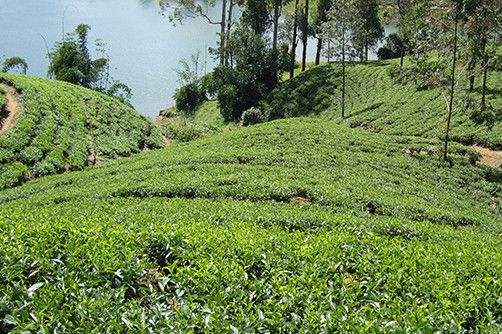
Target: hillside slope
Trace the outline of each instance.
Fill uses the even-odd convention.
[[[497,170],[468,163],[476,152],[454,143],[451,166],[416,151],[438,145],[433,140],[377,134],[319,119],[297,118],[271,122],[112,162],[98,168],[37,179],[18,188],[0,192],[0,260],[0,332],[44,331],[101,333],[106,332],[182,333],[193,332],[299,333],[466,332],[498,333],[502,328],[501,300],[502,280],[501,174]]]
[[[437,89],[418,90],[412,83],[403,84],[390,76],[392,65],[395,61],[365,63],[349,66],[347,84],[347,104],[346,117],[343,123],[352,127],[359,127],[385,134],[419,136],[436,139],[443,137],[446,119],[446,104],[441,92]],[[326,64],[311,69],[291,80],[287,80],[272,92],[267,100],[271,119],[322,114],[331,119],[340,119],[340,89],[341,83],[340,68],[338,64]],[[472,109],[466,109],[466,83],[461,83],[457,93],[457,101],[452,119],[451,135],[453,140],[468,144],[478,144],[498,150],[502,150],[502,72],[493,70],[489,75],[487,101],[492,107],[492,112],[483,118],[492,120],[492,123],[476,116]],[[473,106],[478,106],[480,97],[478,88],[471,96]],[[477,88],[481,83],[476,82]]]
[[[0,74],[0,106],[2,111],[0,115],[0,189],[13,186],[39,176],[80,169],[104,159],[127,156],[147,148],[157,148],[163,146],[160,132],[154,124],[131,108],[111,97],[83,88],[66,83],[27,76]]]

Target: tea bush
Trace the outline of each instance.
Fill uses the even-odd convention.
[[[0,324],[0,332],[143,333],[231,332],[236,333],[499,333],[502,329],[502,270],[501,171],[469,163],[472,149],[453,144],[452,167],[432,156],[416,153],[420,150],[433,152],[438,142],[426,139],[377,134],[319,119],[295,118],[253,126],[187,143],[174,144],[170,149],[143,153],[83,171],[40,178],[17,188],[0,191]]]
[[[0,190],[34,177],[71,170],[77,170],[101,160],[131,155],[147,148],[157,148],[162,146],[160,131],[154,124],[131,108],[115,99],[102,94],[66,83],[26,76],[1,74],[0,79],[13,86],[19,91],[23,101],[23,109],[14,128],[5,135],[0,136],[0,169],[11,170],[13,165],[23,164],[26,168],[15,169],[26,173],[17,173],[6,172],[0,174]]]
[[[447,110],[444,98],[438,89],[428,89],[418,90],[412,82],[407,83],[393,77],[393,73],[399,72],[399,60],[352,65],[348,67],[347,79],[346,118],[341,122],[352,127],[359,127],[376,132],[395,135],[410,135],[436,139],[443,137]],[[304,116],[323,115],[329,119],[340,120],[341,81],[339,64],[325,64],[311,69],[279,85],[265,100],[271,119]],[[477,143],[498,150],[502,149],[502,73],[500,69],[490,70],[488,81],[488,92],[487,99],[490,109],[480,122],[476,109],[479,105],[481,77],[476,78],[476,90],[469,95],[467,91],[468,83],[466,77],[458,87],[450,134],[453,140],[465,144]]]

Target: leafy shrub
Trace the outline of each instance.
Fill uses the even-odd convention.
[[[206,91],[200,81],[195,81],[176,90],[174,96],[176,103],[176,109],[183,113],[186,117],[192,117],[197,109],[201,104],[207,100],[207,96]]]
[[[259,108],[255,107],[249,109],[243,113],[242,118],[242,124],[243,126],[247,126],[256,124],[264,122],[268,120],[268,117],[265,111],[264,111]]]
[[[28,167],[20,162],[12,162],[14,163],[0,165],[0,189],[12,187],[20,184],[23,180],[28,171]]]
[[[171,140],[183,142],[187,142],[214,134],[214,131],[204,126],[196,124],[188,120],[184,119],[178,119],[163,123],[162,131],[165,136]]]
[[[393,33],[386,37],[386,42],[383,47],[379,48],[377,55],[379,60],[383,60],[395,58],[399,58],[401,55],[401,51],[403,46],[403,42],[398,34]]]

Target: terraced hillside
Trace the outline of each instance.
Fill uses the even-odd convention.
[[[385,62],[373,62],[366,65],[359,64],[349,67],[348,73],[347,104],[346,118],[343,123],[352,127],[360,127],[384,134],[422,136],[429,138],[441,138],[444,134],[446,115],[446,103],[441,91],[436,89],[418,90],[413,83],[403,84],[390,76],[391,67],[395,60]],[[328,119],[340,119],[341,80],[340,67],[336,64],[315,67],[293,79],[283,83],[269,96],[268,102],[272,119],[310,115],[324,114]],[[487,100],[492,108],[490,114],[480,117],[472,109],[466,108],[466,83],[460,85],[452,121],[451,135],[453,140],[468,144],[474,143],[498,150],[502,150],[502,75],[500,71],[490,71]],[[480,92],[478,88],[471,96],[473,106],[479,106]],[[477,81],[476,88],[481,85]]]
[[[143,333],[229,332],[238,333],[351,333],[460,332],[498,333],[502,328],[502,270],[501,171],[469,163],[477,157],[471,149],[453,144],[452,166],[417,151],[438,145],[433,140],[377,134],[313,118],[297,118],[272,122],[146,153],[87,170],[37,179],[21,187],[0,192],[0,276],[0,332]]]
[[[0,115],[0,189],[20,184],[26,180],[45,175],[80,169],[103,160],[137,153],[146,148],[157,148],[163,146],[160,132],[154,124],[131,108],[115,99],[96,92],[66,83],[26,76],[0,74],[0,103],[2,111]]]

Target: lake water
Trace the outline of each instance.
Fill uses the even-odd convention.
[[[173,104],[172,97],[174,90],[178,87],[177,76],[173,69],[178,67],[178,60],[188,58],[197,50],[201,50],[201,59],[208,71],[217,63],[205,50],[216,46],[218,26],[209,24],[202,18],[188,20],[182,25],[173,26],[166,17],[160,15],[156,0],[0,0],[0,58],[19,56],[27,60],[29,67],[27,74],[46,77],[48,67],[47,50],[44,38],[51,49],[55,42],[61,40],[63,29],[67,32],[73,31],[78,24],[83,23],[91,25],[90,41],[100,38],[105,41],[111,62],[113,78],[127,84],[132,88],[134,96],[132,102],[137,110],[150,117],[155,117],[161,109]],[[309,59],[314,59],[316,45],[312,42],[309,48]],[[210,15],[217,20],[219,11],[217,8],[210,10]],[[394,31],[395,27],[386,27],[387,32]]]

